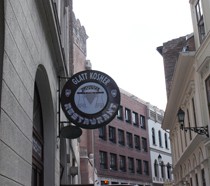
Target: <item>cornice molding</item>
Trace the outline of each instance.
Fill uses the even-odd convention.
[[[202,79],[206,78],[208,76],[210,69],[210,56],[207,56],[204,61],[202,65],[198,70],[198,71],[200,74]]]
[[[188,106],[190,99],[194,96],[195,92],[195,84],[194,80],[191,80],[188,85],[185,92],[186,92],[185,95],[182,107],[186,107],[185,108]]]

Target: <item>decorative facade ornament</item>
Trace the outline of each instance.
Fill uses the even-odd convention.
[[[73,15],[73,40],[76,45],[82,50],[85,55],[86,55],[86,41],[88,38],[87,33],[86,35],[86,31],[83,25],[82,27],[81,24],[78,18],[77,20],[74,14]]]

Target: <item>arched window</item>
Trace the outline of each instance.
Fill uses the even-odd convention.
[[[152,139],[153,145],[156,145],[155,133],[155,129],[153,127],[152,130]]]
[[[167,177],[170,181],[171,179],[171,164],[169,162],[167,165]]]
[[[160,165],[161,167],[161,177],[164,178],[165,178],[165,166],[163,162],[162,161]]]
[[[162,147],[162,140],[161,131],[159,129],[158,133],[159,141],[159,146]]]
[[[154,171],[155,177],[159,177],[158,164],[158,163],[156,159],[154,162]]]
[[[169,148],[168,145],[168,137],[167,133],[164,134],[165,138],[165,148],[168,149]]]
[[[34,94],[33,113],[33,140],[32,153],[33,151],[32,159],[33,163],[32,170],[32,186],[42,186],[43,184],[43,148],[44,144],[43,139],[43,118],[42,113],[41,102],[38,89],[36,84],[35,82]]]

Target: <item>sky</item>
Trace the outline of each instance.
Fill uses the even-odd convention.
[[[87,43],[87,60],[91,61],[93,70],[102,71],[111,77],[117,83],[118,87],[151,104],[165,111],[167,102],[166,93],[163,59],[156,49],[164,43],[173,39],[193,33],[189,0],[73,0],[73,8],[76,18],[80,20],[81,25],[85,27],[86,32],[88,36]]]

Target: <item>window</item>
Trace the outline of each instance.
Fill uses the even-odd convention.
[[[136,170],[137,174],[142,174],[142,161],[140,159],[136,159]]]
[[[149,175],[149,165],[148,161],[143,161],[143,162],[144,175]]]
[[[140,137],[138,135],[134,135],[135,149],[140,150]]]
[[[117,116],[118,119],[123,120],[123,108],[120,104],[118,111]]]
[[[192,103],[193,109],[194,123],[195,127],[197,127],[197,123],[196,114],[195,107],[194,98],[192,98]]]
[[[140,124],[141,128],[146,129],[145,116],[141,115],[140,116]]]
[[[198,176],[196,172],[195,176],[196,180],[196,186],[200,185],[198,183]]]
[[[159,146],[162,147],[162,135],[160,129],[158,132],[159,142]]]
[[[197,21],[198,30],[200,42],[202,42],[204,40],[205,34],[205,29],[203,16],[203,12],[201,2],[201,0],[198,0],[195,6],[196,15]]]
[[[138,125],[138,114],[136,112],[132,112],[132,121],[134,126],[138,127],[139,123]]]
[[[205,85],[206,83],[206,89],[207,99],[207,103],[209,115],[210,118],[210,75],[206,80]]]
[[[142,148],[144,152],[147,152],[147,139],[143,137],[142,138]]]
[[[167,167],[167,176],[170,181],[171,179],[171,166],[168,162]]]
[[[164,134],[165,140],[165,148],[168,149],[168,138],[167,133]]]
[[[201,171],[202,181],[202,186],[206,186],[205,172],[203,168]]]
[[[130,157],[128,157],[128,169],[130,173],[134,173],[134,159]]]
[[[161,177],[164,178],[165,178],[165,166],[163,162],[162,161],[160,165],[161,167]]]
[[[124,131],[120,129],[118,129],[118,142],[119,144],[124,146],[125,144],[125,140]]]
[[[193,186],[192,177],[190,177],[190,186]]]
[[[32,177],[31,184],[34,186],[39,186],[43,185],[43,147],[44,143],[43,138],[43,117],[42,112],[41,101],[37,85],[35,82],[34,93],[33,114],[33,135],[32,154],[32,164],[33,162],[32,169]]]
[[[99,152],[100,164],[100,168],[105,169],[107,169],[107,152],[101,151]]]
[[[104,139],[102,140],[106,140],[106,126],[102,126],[104,127],[101,127],[97,130],[99,130],[99,138]]]
[[[190,118],[189,114],[189,110],[187,108],[187,112],[188,124],[189,129],[191,126]],[[190,140],[192,140],[192,133],[190,129],[189,132]]]
[[[155,129],[153,127],[152,130],[152,141],[153,145],[156,145],[155,133]]]
[[[159,177],[159,173],[158,170],[159,166],[157,160],[155,160],[154,163],[154,171],[155,177]]]
[[[127,146],[131,148],[133,148],[133,145],[132,134],[128,132],[126,133],[127,139]]]
[[[116,143],[116,129],[113,127],[109,126],[109,140],[114,143]]]
[[[117,170],[117,155],[116,154],[110,153],[110,169],[113,170]]]
[[[120,155],[119,157],[120,167],[120,171],[125,172],[126,172],[126,160],[125,156]]]
[[[126,122],[131,123],[131,110],[127,108],[125,108],[125,118]]]

